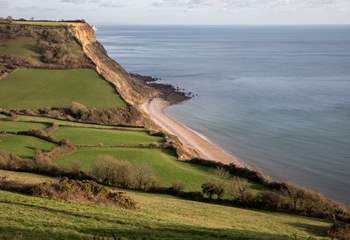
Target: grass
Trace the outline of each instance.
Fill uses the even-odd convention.
[[[27,60],[31,65],[38,66],[45,66],[45,63],[41,62],[40,58],[41,56],[38,51],[37,46],[37,42],[36,38],[32,37],[16,37],[18,38],[5,40],[0,43],[0,50],[1,54],[4,54],[21,58]],[[74,41],[64,43],[70,53],[77,57],[82,57],[84,54],[82,50],[80,45]]]
[[[9,180],[19,182],[23,182],[29,184],[36,184],[54,180],[54,178],[44,176],[36,174],[27,173],[21,172],[8,171],[4,170],[0,170],[0,176],[5,177]]]
[[[33,157],[34,153],[35,153],[35,149],[39,149],[48,151],[48,150],[52,149],[55,145],[53,144],[37,138],[29,136],[16,135],[6,134],[1,134],[0,137],[0,149],[9,153],[12,153],[17,155],[21,157]]]
[[[0,81],[0,107],[5,108],[34,109],[46,107],[70,107],[72,102],[79,102],[90,108],[102,108],[125,107],[125,103],[117,94],[111,85],[100,77],[94,70],[90,69],[62,70],[26,69],[19,69],[6,77]]]
[[[174,239],[212,240],[216,239],[273,240],[293,240],[292,236],[297,236],[299,240],[305,239],[329,239],[323,236],[331,224],[320,220],[289,215],[272,213],[234,208],[181,200],[170,197],[147,194],[129,193],[138,203],[138,210],[127,210],[80,203],[71,203],[21,195],[8,192],[0,191],[0,223],[0,239],[97,239],[113,239],[112,236],[128,239],[165,239],[169,240]]]
[[[56,163],[64,167],[70,167],[78,165],[85,171],[89,171],[99,156],[109,155],[114,157],[115,159],[128,161],[137,164],[145,164],[150,166],[157,177],[161,185],[166,186],[170,186],[175,182],[182,182],[185,186],[185,190],[190,191],[200,191],[202,184],[210,180],[217,180],[220,178],[214,174],[213,169],[209,169],[204,167],[190,164],[179,161],[176,158],[171,152],[165,150],[157,149],[127,148],[102,148],[94,147],[92,148],[81,148],[71,155],[65,156],[57,160]]]
[[[32,25],[47,26],[51,26],[55,27],[60,26],[64,26],[65,24],[66,23],[62,22],[46,21],[14,21],[11,23],[15,24],[28,25]]]
[[[163,137],[158,137],[152,136],[146,133],[147,132],[135,131],[111,130],[105,129],[81,128],[77,127],[61,127],[53,133],[53,137],[60,140],[65,139],[69,139],[72,143],[82,145],[80,144],[96,145],[101,144],[109,146],[122,145],[131,145],[144,144],[159,143],[163,142]]]
[[[141,127],[125,127],[115,126],[103,125],[88,123],[82,123],[56,119],[41,117],[18,115],[17,118],[18,121],[28,122],[49,123],[53,123],[60,126],[68,126],[75,127],[88,128],[109,129],[125,130],[132,131],[138,131],[145,132],[145,129]]]
[[[40,59],[40,55],[36,50],[36,39],[31,37],[17,37],[19,38],[3,41],[0,45],[0,50],[1,54],[4,54],[19,57],[25,59],[34,65],[38,65],[41,63]]]
[[[15,132],[26,131],[34,129],[43,129],[47,127],[48,127],[48,125],[44,123],[37,123],[25,122],[7,121],[1,121],[0,119],[0,132]]]

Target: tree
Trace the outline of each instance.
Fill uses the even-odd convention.
[[[249,186],[249,184],[247,180],[237,177],[235,177],[231,182],[229,185],[229,193],[232,198],[235,199],[245,200],[248,194]]]
[[[135,170],[135,174],[134,187],[139,190],[141,190],[147,192],[148,190],[156,185],[156,178],[153,173],[152,169],[147,165],[136,165],[134,166]]]
[[[202,191],[204,195],[207,195],[211,200],[216,194],[217,198],[217,199],[221,199],[225,191],[224,187],[220,184],[218,184],[211,182],[206,182],[208,183],[204,183],[201,187],[202,187]]]

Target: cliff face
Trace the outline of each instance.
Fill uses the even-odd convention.
[[[85,23],[71,23],[71,30],[77,39],[81,44],[85,53],[92,61],[96,66],[97,72],[114,85],[119,93],[124,99],[128,103],[131,105],[136,106],[144,102],[148,99],[159,96],[160,92],[155,89],[149,87],[136,80],[129,75],[119,64],[109,57],[106,51],[100,43],[96,40],[95,36],[95,32],[93,28],[89,25]]]
[[[155,98],[161,98],[162,94],[161,90],[151,87],[131,76],[129,74],[122,66],[109,57],[105,49],[96,39],[94,30],[88,23],[69,23],[70,29],[82,46],[85,53],[91,60],[95,64],[97,72],[113,85],[124,100],[140,112],[140,119],[136,122],[143,125],[151,131],[163,132],[165,135],[168,143],[176,149],[179,160],[189,160],[198,157],[198,154],[192,149],[183,144],[177,137],[166,132],[162,129],[142,110],[141,105]]]

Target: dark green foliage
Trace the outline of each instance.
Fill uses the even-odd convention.
[[[223,187],[219,184],[211,182],[206,182],[208,183],[204,183],[201,187],[202,187],[202,191],[204,195],[207,195],[211,200],[216,194],[217,198],[217,199],[221,199],[225,191]]]

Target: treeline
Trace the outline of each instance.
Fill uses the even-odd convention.
[[[344,221],[350,223],[350,209],[344,205],[333,201],[325,197],[321,194],[292,184],[281,182],[275,182],[271,181],[260,172],[252,169],[237,166],[233,164],[227,165],[221,163],[198,159],[193,159],[190,163],[204,166],[216,169],[221,169],[221,172],[226,172],[229,176],[243,178],[238,180],[231,184],[228,189],[231,189],[228,193],[231,198],[231,203],[237,205],[245,207],[292,213],[300,215]],[[223,188],[222,183],[217,183],[207,183],[202,186],[203,191],[210,199],[216,194],[217,200],[221,200]],[[247,186],[248,182],[241,179],[246,179],[252,182],[257,183],[262,185],[264,189],[257,194],[252,193]],[[208,192],[208,184],[210,188]]]

